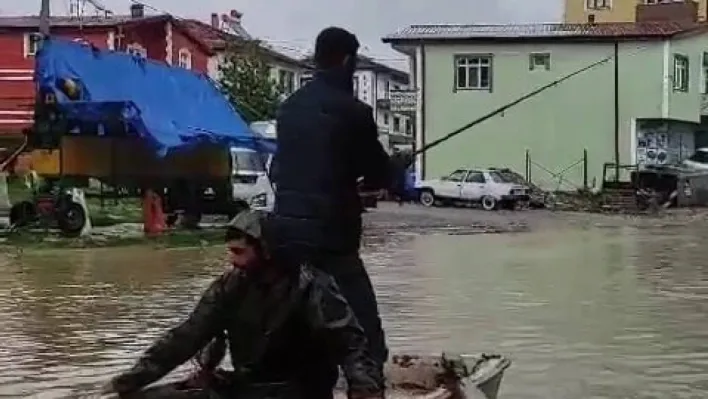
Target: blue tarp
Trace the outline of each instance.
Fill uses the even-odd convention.
[[[35,80],[41,90],[48,90],[56,93],[58,105],[71,117],[86,121],[98,119],[107,112],[115,113],[118,108],[123,120],[141,137],[151,142],[157,149],[159,154],[205,142],[212,142],[253,149],[260,152],[273,152],[275,147],[272,141],[263,139],[253,133],[246,123],[208,77],[182,68],[171,67],[162,63],[143,59],[124,53],[97,49],[84,44],[49,38],[43,45],[36,59]],[[65,79],[71,79],[78,83],[81,90],[81,101],[71,101],[58,89]]]

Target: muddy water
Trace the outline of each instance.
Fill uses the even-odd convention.
[[[469,353],[496,351],[512,356],[514,363],[502,386],[502,398],[526,399],[625,398],[708,398],[708,248],[700,236],[708,232],[676,227],[663,229],[664,237],[649,229],[567,229],[503,235],[429,235],[399,234],[367,239],[366,257],[377,286],[391,347],[395,350],[434,352],[445,350]],[[209,278],[219,272],[219,251],[164,251],[125,249],[38,255],[10,254],[0,258],[0,397],[74,398],[104,382],[111,374],[129,365],[144,345],[187,312]]]

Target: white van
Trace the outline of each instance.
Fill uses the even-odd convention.
[[[268,176],[268,172],[273,156],[270,154],[262,154],[248,148],[236,147],[232,147],[230,151],[232,163],[232,195],[235,200],[243,200],[248,203],[251,209],[267,211],[272,211],[274,200],[274,191]]]

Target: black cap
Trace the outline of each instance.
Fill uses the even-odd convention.
[[[329,67],[340,63],[343,58],[347,56],[354,56],[358,51],[360,44],[355,35],[344,29],[337,27],[330,27],[321,31],[316,38],[314,60],[318,67]]]

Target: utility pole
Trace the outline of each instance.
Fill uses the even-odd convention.
[[[50,31],[50,0],[41,0],[41,6],[39,16],[39,32],[42,36],[43,39],[49,35]]]

